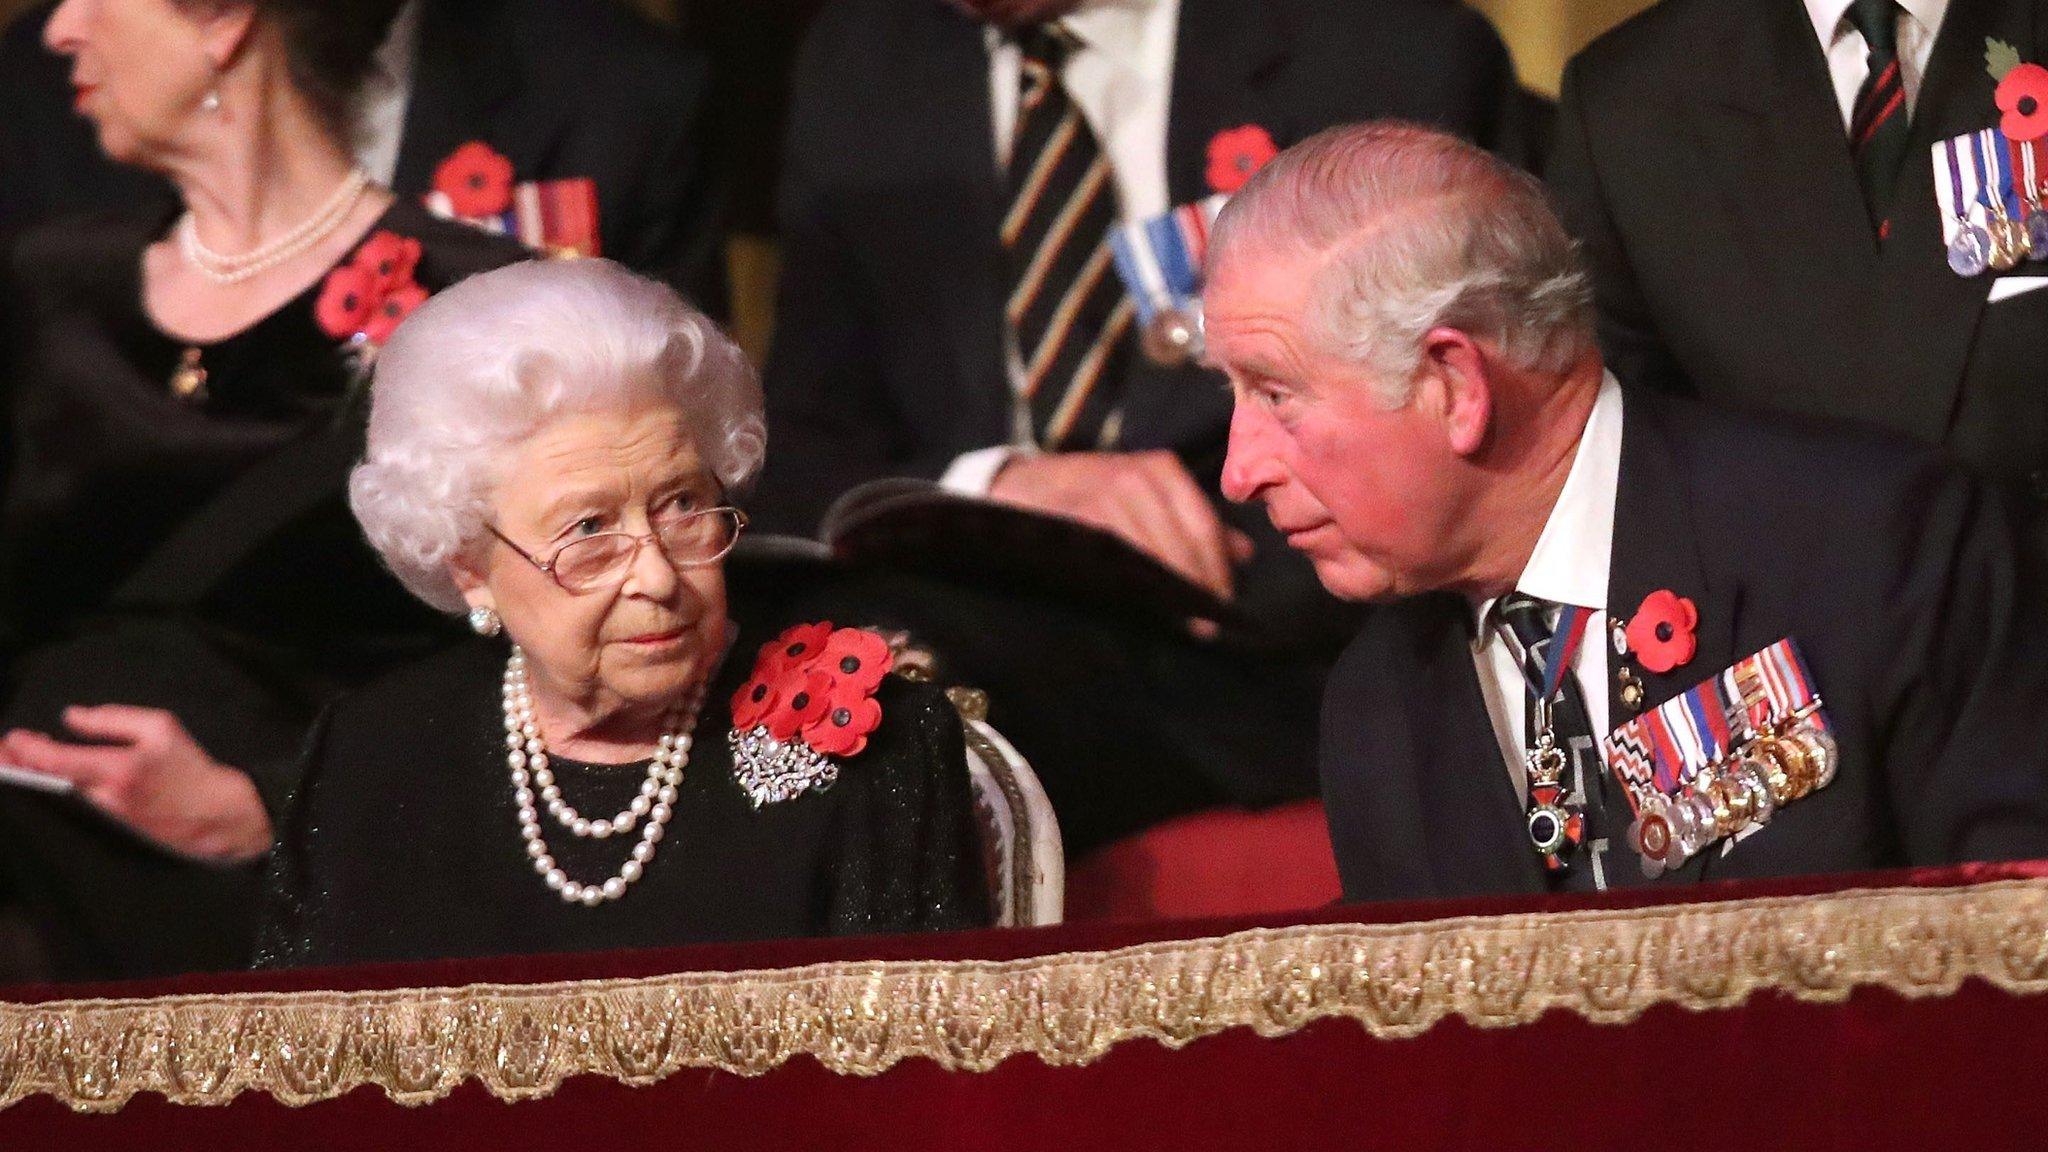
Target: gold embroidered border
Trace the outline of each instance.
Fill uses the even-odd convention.
[[[1643,909],[1477,917],[1391,925],[1315,925],[1003,962],[838,962],[796,969],[526,985],[0,1004],[0,1107],[43,1092],[80,1111],[111,1111],[138,1092],[157,1092],[180,1104],[219,1104],[250,1090],[299,1106],[374,1084],[405,1105],[434,1101],[471,1076],[506,1101],[548,1096],[569,1076],[591,1073],[642,1086],[689,1067],[758,1075],[806,1054],[838,1073],[872,1075],[919,1056],[953,1070],[980,1071],[1027,1053],[1053,1064],[1087,1063],[1122,1042],[1147,1037],[1174,1048],[1232,1027],[1283,1036],[1321,1018],[1351,1018],[1377,1038],[1413,1037],[1452,1015],[1486,1029],[1526,1024],[1555,1009],[1618,1025],[1662,1003],[1700,1010],[1728,1008],[1765,989],[1810,1001],[1839,1001],[1858,987],[1883,987],[1908,997],[1946,996],[1971,977],[2018,994],[2048,991],[2048,879],[2002,881],[1961,888],[1856,890],[1818,897],[1755,899]]]

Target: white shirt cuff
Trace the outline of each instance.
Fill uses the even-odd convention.
[[[1029,450],[1015,445],[998,445],[964,453],[953,460],[939,480],[941,488],[958,494],[980,498],[988,497],[996,476],[1010,460]]]

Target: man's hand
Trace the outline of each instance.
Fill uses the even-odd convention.
[[[274,833],[258,793],[246,773],[213,760],[169,711],[122,705],[66,708],[63,719],[72,732],[96,743],[70,744],[36,732],[15,729],[0,738],[0,761],[73,782],[80,796],[145,837],[177,853],[212,862],[229,863],[249,861],[268,851]]]
[[[1225,601],[1235,596],[1232,563],[1250,559],[1251,539],[1222,523],[1208,497],[1174,454],[1164,450],[1139,453],[1067,453],[1014,457],[995,477],[990,497],[1045,513],[1074,519],[1114,534]]]

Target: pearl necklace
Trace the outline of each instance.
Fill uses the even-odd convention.
[[[240,283],[303,254],[329,236],[344,223],[370,185],[369,174],[359,167],[352,169],[330,197],[307,220],[277,239],[242,254],[223,254],[210,249],[199,239],[195,219],[189,210],[179,220],[176,230],[180,250],[187,261],[209,280],[222,285]]]
[[[521,833],[533,868],[564,901],[591,907],[621,898],[643,875],[665,834],[692,746],[693,731],[704,694],[701,687],[691,696],[676,727],[662,736],[638,794],[629,806],[610,819],[588,820],[563,801],[534,714],[523,650],[515,645],[504,675],[503,704],[508,763]],[[644,816],[647,822],[627,861],[615,875],[598,884],[582,884],[569,879],[553,858],[543,834],[534,788],[552,816],[576,838],[602,839],[631,832]]]

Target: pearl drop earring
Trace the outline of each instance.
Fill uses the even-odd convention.
[[[473,632],[480,636],[496,636],[502,629],[502,620],[493,608],[486,606],[473,607],[468,616],[468,623]]]
[[[222,100],[218,88],[207,92],[201,102],[201,109],[208,113],[216,114],[221,110]]]

